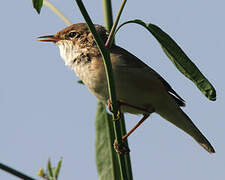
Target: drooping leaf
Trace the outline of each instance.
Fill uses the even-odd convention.
[[[114,133],[113,128],[112,116],[106,112],[104,103],[99,102],[97,107],[96,122],[96,140],[95,144],[96,148],[96,161],[99,180],[120,180],[120,174],[118,160],[117,155],[113,147],[113,145],[115,137]]]
[[[33,6],[36,10],[38,13],[39,15],[41,10],[41,9],[43,5],[43,0],[32,0],[33,4]]]
[[[178,45],[170,36],[157,26],[151,23],[147,24],[140,20],[132,20],[124,23],[120,25],[117,31],[124,25],[130,23],[135,23],[141,25],[147,29],[157,40],[160,44],[162,48],[165,53],[181,73],[182,73],[188,78],[195,83],[195,84],[204,95],[209,99],[213,101],[217,100],[216,99],[216,90],[203,74],[200,71],[197,67],[184,52]]]

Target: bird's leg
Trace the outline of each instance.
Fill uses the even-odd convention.
[[[127,103],[118,101],[119,108],[121,105],[131,107],[137,110],[139,110],[145,112],[143,115],[143,118],[130,130],[127,134],[123,136],[123,140],[127,139],[127,137],[131,134],[150,116],[151,112],[152,113],[155,111],[154,108],[150,109],[141,108]],[[112,106],[110,102],[110,100],[108,100],[108,105],[109,111],[113,112],[112,111]],[[113,120],[116,121],[114,120],[119,120],[121,116],[121,113],[119,109],[118,111],[117,118]]]
[[[144,121],[148,118],[150,114],[144,114],[143,118],[125,135],[122,138],[122,139],[124,141],[119,144],[116,139],[114,142],[114,148],[116,151],[117,152],[122,155],[126,154],[130,152],[130,150],[127,144],[126,145],[126,140],[130,134],[132,134]]]
[[[122,137],[123,140],[126,140],[130,134],[132,134],[145,120],[151,115],[149,114],[144,114],[142,119],[130,130],[127,134]]]
[[[134,132],[145,120],[149,117],[151,113],[155,112],[155,109],[154,108],[150,108],[148,109],[142,108],[129,104],[128,104],[124,102],[120,102],[120,105],[122,105],[134,108],[135,109],[145,112],[143,115],[143,117],[130,131],[125,135],[124,135],[122,139],[125,140],[126,140],[128,136]]]
[[[150,108],[148,109],[142,108],[123,102],[117,101],[119,108],[117,116],[117,118],[113,120],[119,120],[121,115],[120,108],[121,105],[131,107],[137,110],[139,110],[145,112],[143,115],[143,117],[129,132],[122,137],[123,142],[120,144],[119,145],[116,139],[114,143],[114,148],[119,154],[123,154],[122,155],[130,152],[129,148],[126,144],[125,141],[128,137],[130,135],[147,119],[150,115],[151,113],[155,112],[154,108]],[[109,99],[108,101],[108,108],[110,112],[113,112],[112,107],[112,105]]]

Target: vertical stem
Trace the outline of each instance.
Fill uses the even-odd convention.
[[[123,9],[126,2],[126,0],[124,0],[120,8],[115,21],[113,25],[113,20],[111,0],[102,0],[103,4],[104,19],[104,23],[107,30],[110,31],[111,37],[110,35],[108,39],[110,45],[115,43],[114,38],[112,35],[114,36],[115,30],[119,20],[121,14]],[[128,154],[124,155],[125,161],[127,178],[128,180],[132,180],[133,179],[132,172],[130,156],[130,153],[126,153]],[[121,133],[122,135],[126,134],[126,128],[124,116],[125,115],[121,114],[120,125]],[[128,142],[126,138],[125,142],[126,141],[127,146],[128,146]],[[107,42],[105,45],[107,46]],[[114,26],[114,31],[113,29]]]
[[[108,31],[110,31],[113,25],[113,18],[112,7],[111,0],[102,0],[103,5],[104,21],[105,26]]]
[[[110,59],[109,51],[106,49],[104,44],[99,35],[96,31],[94,26],[86,10],[82,1],[83,0],[76,0],[76,2],[92,34],[99,49],[103,58],[105,68],[107,79],[109,94],[110,99],[112,103],[113,114],[113,118],[116,119],[117,117],[118,108],[116,98],[115,86],[113,76],[112,67]],[[123,155],[119,155],[119,153],[118,152],[119,167],[120,165],[121,180],[127,180],[126,168],[125,164],[125,160]],[[122,144],[122,136],[120,128],[120,121],[115,121],[117,122],[113,123],[115,132],[115,136],[117,140],[118,144]]]
[[[124,155],[125,157],[126,170],[127,174],[127,179],[129,180],[133,180],[132,169],[130,155],[130,153],[128,153]],[[121,124],[120,122],[121,127],[121,131],[123,135],[126,134],[127,130],[126,132],[126,126],[124,116],[124,114],[121,114],[121,120],[120,118]],[[128,137],[125,141],[125,142],[127,146],[128,147],[129,147],[128,142]]]
[[[114,23],[112,27],[109,35],[107,40],[105,44],[106,47],[110,47],[113,43],[114,39],[114,36],[116,29],[117,26],[121,15],[124,7],[127,1],[128,0],[123,0],[123,1],[120,8],[118,12]]]

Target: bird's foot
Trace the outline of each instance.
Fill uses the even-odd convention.
[[[114,148],[116,152],[122,155],[126,154],[130,152],[130,150],[126,143],[124,142],[123,142],[119,144],[117,140],[115,140],[113,146],[114,144]]]
[[[113,119],[113,121],[115,121],[120,120],[121,116],[120,106],[120,102],[118,100],[117,104],[118,102],[118,109],[116,118]],[[109,99],[107,105],[110,112],[113,113],[114,113],[112,106],[112,104],[110,100]]]

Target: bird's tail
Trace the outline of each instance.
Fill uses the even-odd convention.
[[[206,138],[194,124],[191,120],[182,110],[179,106],[175,105],[173,101],[173,106],[170,101],[170,105],[165,107],[166,106],[158,108],[157,113],[164,118],[187,133],[195,139],[204,149],[210,153],[215,153],[215,151],[211,144],[210,143]]]

